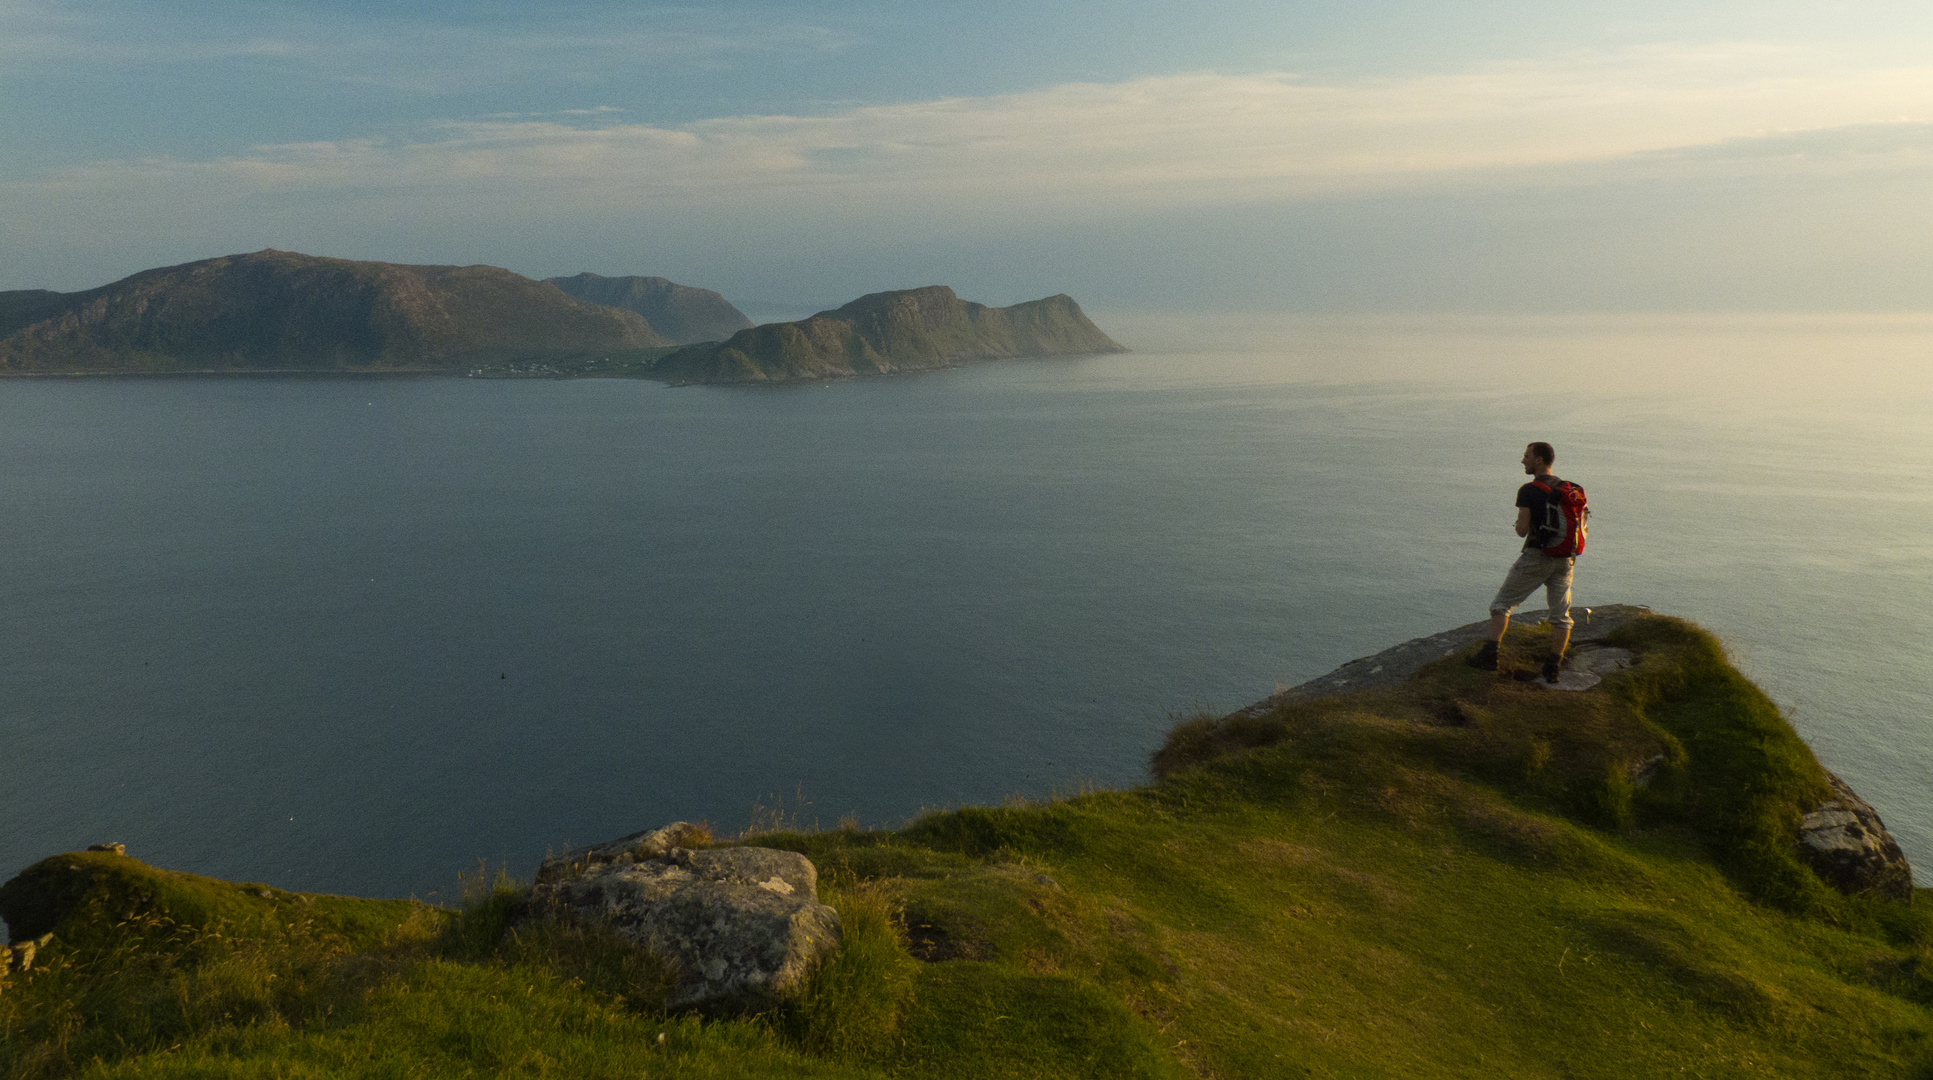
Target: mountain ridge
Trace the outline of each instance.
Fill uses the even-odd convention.
[[[480,360],[608,349],[635,349],[669,345],[638,313],[579,301],[553,286],[492,266],[413,265],[338,259],[268,249],[142,271],[107,285],[72,294],[8,296],[0,315],[34,319],[0,337],[0,372],[185,370],[456,370]]]

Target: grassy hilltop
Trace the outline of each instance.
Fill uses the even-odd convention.
[[[31,969],[0,991],[0,1075],[11,1077],[1302,1077],[1933,1077],[1933,910],[1833,893],[1794,857],[1798,816],[1825,795],[1825,773],[1765,696],[1729,666],[1713,638],[1679,620],[1648,616],[1613,634],[1639,661],[1587,693],[1552,693],[1443,659],[1399,687],[1282,706],[1263,716],[1185,721],[1153,757],[1157,781],[1140,789],[928,815],[899,830],[766,833],[756,843],[805,851],[821,868],[822,898],[842,913],[846,939],[795,1006],[752,1018],[666,1014],[666,978],[652,961],[586,929],[505,929],[515,886],[478,882],[463,910],[287,892],[169,872],[105,852],[63,855],[38,863],[0,893],[17,937],[53,933]],[[1665,757],[1648,786],[1633,785],[1633,766]]]

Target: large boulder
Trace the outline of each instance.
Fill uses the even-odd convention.
[[[667,827],[550,858],[540,865],[524,917],[605,926],[668,962],[679,977],[671,1007],[761,1009],[795,997],[818,962],[842,944],[839,914],[817,900],[815,866],[797,852],[751,847],[692,849],[677,844],[701,834],[681,822]]]
[[[1798,835],[1798,853],[1826,882],[1847,895],[1863,895],[1910,903],[1913,896],[1912,871],[1901,850],[1873,808],[1836,775],[1828,772],[1834,795],[1803,817]]]

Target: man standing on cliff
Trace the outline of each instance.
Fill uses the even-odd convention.
[[[1485,671],[1499,668],[1499,649],[1513,609],[1540,586],[1545,587],[1552,631],[1551,654],[1545,658],[1541,671],[1546,682],[1557,683],[1573,625],[1570,608],[1575,557],[1546,555],[1543,549],[1557,542],[1563,519],[1555,490],[1561,482],[1550,472],[1556,453],[1548,442],[1534,442],[1527,445],[1522,459],[1523,471],[1534,479],[1520,487],[1516,499],[1516,534],[1526,538],[1524,547],[1490,606],[1490,638],[1470,662]]]

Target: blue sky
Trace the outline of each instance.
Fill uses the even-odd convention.
[[[155,3],[0,0],[0,288],[84,289],[151,266],[270,246],[352,258],[503,265],[525,273],[650,273],[720,289],[758,315],[799,313],[875,289],[941,283],[996,304],[1064,290],[1099,308],[1478,311],[1927,310],[1933,279],[1933,12],[1906,3],[1590,4],[1561,2],[1096,4],[716,3],[707,4]]]

